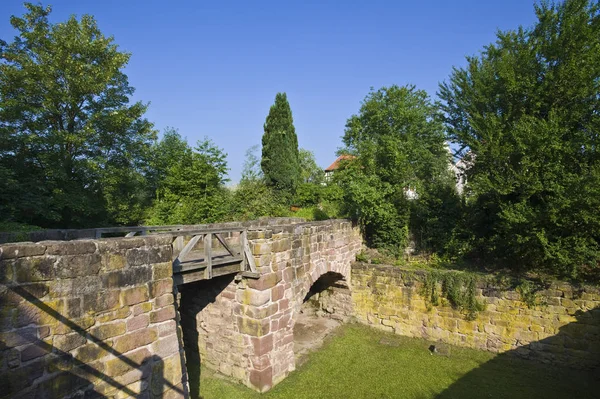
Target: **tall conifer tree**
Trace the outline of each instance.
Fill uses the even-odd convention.
[[[271,107],[264,126],[264,134],[262,140],[262,154],[261,167],[263,171],[266,183],[281,192],[290,194],[294,192],[296,187],[300,180],[301,171],[299,159],[298,141],[293,123],[292,113],[285,93],[278,93],[275,98],[275,102]]]

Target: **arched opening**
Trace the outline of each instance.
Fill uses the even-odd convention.
[[[294,350],[297,365],[303,364],[308,353],[319,348],[327,337],[342,323],[348,320],[351,310],[351,298],[347,283],[343,275],[335,272],[327,272],[322,275],[312,284],[304,298],[294,324]]]

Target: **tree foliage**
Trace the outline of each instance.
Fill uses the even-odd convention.
[[[149,146],[155,135],[150,122],[143,118],[147,106],[139,102],[128,104],[133,89],[122,71],[131,56],[119,50],[112,37],[106,37],[100,31],[93,17],[86,15],[79,20],[73,16],[63,23],[53,24],[47,19],[52,9],[26,3],[27,13],[22,17],[11,17],[11,24],[19,33],[11,44],[0,40],[0,179],[1,183],[0,208],[5,218],[45,227],[74,227],[92,224],[119,223],[132,223],[140,220],[145,201],[143,168]]]
[[[147,223],[156,225],[165,224],[185,224],[208,223],[221,221],[226,217],[229,198],[228,192],[223,186],[226,181],[227,168],[226,153],[207,138],[198,142],[193,150],[179,135],[176,131],[169,131],[156,146],[166,154],[175,155],[168,161],[163,180],[159,180],[157,187],[156,199],[149,213]]]
[[[299,157],[298,142],[293,123],[292,113],[285,93],[277,93],[274,104],[271,107],[264,126],[264,134],[262,138],[262,152],[261,167],[263,171],[266,184],[283,193],[293,194],[300,181],[301,170]]]
[[[430,187],[448,175],[448,153],[444,146],[444,132],[440,116],[424,91],[417,90],[414,86],[389,86],[369,93],[363,102],[358,114],[351,117],[347,122],[343,141],[345,145],[344,151],[356,157],[342,163],[343,169],[334,175],[343,189],[347,211],[360,222],[370,246],[388,248],[394,253],[400,253],[407,243],[409,232],[411,200],[406,191],[412,190],[420,195],[431,192]]]
[[[582,0],[567,0],[556,4],[545,2],[535,6],[537,21],[533,27],[498,33],[496,43],[488,45],[479,56],[469,57],[467,67],[454,69],[448,82],[441,85],[440,92],[449,133],[466,151],[472,165],[467,172],[470,207],[470,223],[474,239],[474,251],[501,264],[523,269],[540,268],[563,275],[576,276],[586,270],[598,269],[600,229],[600,154],[598,150],[600,126],[600,4],[594,1]]]

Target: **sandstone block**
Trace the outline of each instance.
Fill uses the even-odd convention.
[[[282,277],[282,273],[271,273],[267,274],[263,274],[260,278],[256,280],[250,279],[247,280],[247,287],[258,290],[265,290],[273,287],[281,281]]]
[[[104,313],[95,317],[99,323],[105,323],[116,320],[125,319],[131,314],[130,307],[126,306],[113,311]]]
[[[113,348],[117,351],[123,354],[132,350],[149,344],[156,341],[158,335],[156,330],[147,328],[139,331],[132,332],[117,338],[115,340]]]
[[[270,301],[270,291],[261,291],[249,288],[243,290],[239,290],[236,294],[237,300],[240,304],[256,306],[261,306],[265,304]]]
[[[149,266],[139,266],[113,271],[102,275],[102,284],[104,288],[122,288],[126,286],[135,286],[145,284],[152,280],[152,268]]]
[[[159,324],[157,327],[158,332],[160,337],[162,337],[173,334],[177,331],[177,327],[176,322],[175,320],[170,320],[166,322]]]
[[[116,289],[114,290],[102,290],[89,294],[83,295],[83,311],[91,314],[103,312],[109,310],[116,309],[119,305],[119,299],[120,291]]]
[[[64,335],[58,335],[54,336],[53,342],[53,346],[59,350],[63,352],[68,352],[85,344],[87,340],[85,336],[77,332]]]
[[[270,320],[267,318],[258,320],[246,317],[237,317],[237,323],[240,333],[245,334],[256,337],[262,336],[268,334],[270,331]]]
[[[156,298],[154,302],[154,308],[157,309],[162,308],[166,306],[173,305],[174,303],[174,298],[173,294],[169,293]],[[223,295],[227,293],[228,292],[224,291]]]
[[[39,243],[47,246],[46,253],[48,255],[71,255],[88,254],[96,252],[96,245],[94,241],[78,240],[74,240],[72,241],[47,241]]]
[[[150,322],[153,323],[159,323],[167,320],[174,319],[176,314],[174,306],[170,306],[154,311],[150,312]]]
[[[257,356],[261,356],[269,354],[273,349],[273,334],[269,334],[259,337],[252,337],[251,340],[253,347],[254,352],[253,355]]]
[[[101,258],[99,254],[95,253],[89,254],[65,256],[60,257],[56,265],[56,276],[60,278],[71,278],[94,275],[98,274],[101,267]]]
[[[167,278],[171,278],[173,274],[173,265],[171,261],[167,262],[165,262],[153,265],[153,280],[159,280]]]
[[[104,348],[95,343],[89,343],[77,349],[74,354],[74,358],[79,361],[87,364],[101,359],[111,353]]]
[[[179,343],[178,338],[176,334],[172,334],[172,335],[161,338],[157,341],[152,344],[152,353],[162,358],[164,358],[179,352]]]
[[[263,370],[250,370],[250,383],[254,388],[260,392],[265,392],[271,388],[272,384],[272,367],[269,367]]]
[[[148,289],[146,285],[139,286],[123,290],[121,293],[121,300],[123,304],[128,305],[134,305],[143,302],[147,301],[149,298]]]
[[[122,375],[134,369],[139,368],[151,358],[151,354],[148,348],[141,348],[125,356],[121,356],[107,361],[105,371],[106,375],[113,377]]]
[[[26,362],[30,360],[44,356],[52,350],[52,346],[46,344],[42,341],[39,341],[30,345],[29,345],[22,350],[20,354],[21,356],[21,362]]]
[[[43,245],[32,243],[19,243],[17,244],[4,244],[0,246],[0,260],[11,259],[23,257],[28,257],[35,256],[44,255],[47,248]]]
[[[53,280],[55,278],[54,263],[55,259],[48,257],[34,257],[20,258],[16,260],[14,265],[16,278],[16,281],[20,283],[25,282],[32,282]]]
[[[110,253],[103,255],[103,261],[104,269],[110,271],[123,269],[126,265],[126,260],[123,254],[117,253]]]
[[[151,297],[155,298],[162,295],[166,293],[173,293],[173,280],[170,278],[162,280],[156,281],[149,283],[150,293]]]
[[[285,290],[283,285],[281,284],[280,284],[276,286],[271,290],[271,300],[272,302],[276,302],[283,298]]]
[[[150,317],[146,314],[143,314],[136,316],[131,319],[127,321],[127,331],[129,332],[137,330],[144,328],[148,326],[150,322]]]
[[[113,323],[101,325],[97,327],[95,327],[90,330],[90,334],[97,339],[103,341],[109,338],[117,336],[122,335],[126,332],[126,323],[123,321],[119,321]]]
[[[148,302],[146,302],[134,306],[133,309],[133,315],[136,316],[143,313],[147,313],[151,311],[152,309],[152,303]]]

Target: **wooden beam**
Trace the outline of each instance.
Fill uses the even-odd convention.
[[[204,248],[205,262],[207,266],[205,270],[205,278],[207,279],[211,279],[212,277],[212,233],[207,233],[204,237]]]
[[[259,279],[260,277],[260,273],[256,273],[246,271],[241,273],[242,277],[250,278],[255,279]]]
[[[249,244],[247,238],[246,238],[243,243],[244,247],[244,251],[250,268],[250,271],[256,273],[257,271],[253,255],[250,249]]]
[[[233,256],[234,256],[238,255],[237,251],[232,250],[220,233],[215,233],[214,235],[224,248]]]
[[[185,259],[188,254],[198,242],[202,236],[202,234],[197,234],[199,235],[194,236],[181,251],[178,256],[174,261],[174,265],[178,265],[182,262],[186,260]]]
[[[240,271],[243,272],[247,270],[248,265],[245,254],[244,248],[244,244],[247,240],[247,231],[243,230],[240,235],[240,246],[242,258],[242,261]]]
[[[136,236],[134,235],[138,232],[137,231],[134,231],[127,233],[125,237],[131,237]]]

